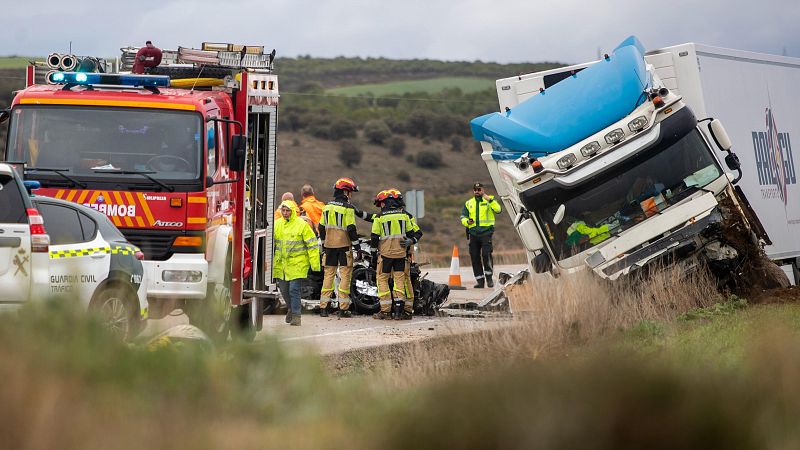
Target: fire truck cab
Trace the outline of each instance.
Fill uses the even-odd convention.
[[[274,203],[278,85],[272,64],[273,54],[263,55],[263,48],[204,43],[202,50],[179,48],[174,61],[150,69],[150,74],[71,72],[54,69],[44,75],[45,83],[36,83],[36,67],[29,67],[29,87],[16,93],[11,107],[6,161],[24,162],[26,178],[40,181],[42,188],[35,193],[76,202],[105,213],[130,241],[144,252],[150,318],[159,318],[180,307],[192,322],[214,337],[226,337],[231,324],[260,330],[263,301],[277,302],[277,292],[269,278],[273,236],[269,224]]]

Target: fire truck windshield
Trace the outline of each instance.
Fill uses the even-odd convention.
[[[8,160],[25,161],[32,167],[68,169],[69,176],[85,180],[142,180],[135,172],[145,172],[154,179],[181,182],[198,180],[202,172],[202,117],[194,112],[132,108],[79,107],[71,106],[19,106],[14,109],[10,126],[7,156]]]

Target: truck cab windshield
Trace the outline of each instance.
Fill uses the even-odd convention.
[[[605,241],[631,227],[663,212],[666,208],[679,202],[718,178],[722,173],[706,144],[697,130],[693,130],[673,143],[654,149],[649,149],[645,158],[623,168],[602,174],[570,189],[560,186],[543,192],[533,199],[540,206],[536,209],[552,248],[559,260],[573,256]],[[562,221],[554,220],[557,210],[563,204],[565,208]]]
[[[199,180],[201,175],[202,147],[202,123],[200,115],[193,112],[131,108],[80,107],[62,106],[17,106],[12,113],[7,154],[9,160],[25,160],[30,167],[56,167],[66,169],[70,176],[87,181],[127,181],[142,180],[136,173],[145,172],[159,180],[178,182]]]

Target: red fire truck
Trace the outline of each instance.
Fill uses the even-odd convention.
[[[129,241],[144,251],[150,318],[160,318],[180,307],[192,322],[217,339],[226,337],[232,326],[252,332],[260,328],[264,302],[277,302],[277,292],[271,281],[272,234],[269,223],[274,207],[278,82],[273,70],[274,52],[265,55],[262,47],[204,43],[201,49],[180,48],[173,52],[165,51],[164,64],[148,68],[149,74],[102,73],[95,62],[91,72],[61,71],[57,66],[45,74],[46,83],[38,83],[35,65],[28,68],[28,87],[16,93],[10,112],[6,161],[24,162],[26,178],[40,181],[42,188],[35,193],[81,203],[108,215]]]

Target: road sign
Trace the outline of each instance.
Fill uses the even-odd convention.
[[[406,207],[407,211],[413,215],[416,219],[420,219],[424,217],[425,211],[424,190],[408,190],[405,195],[406,203]]]

